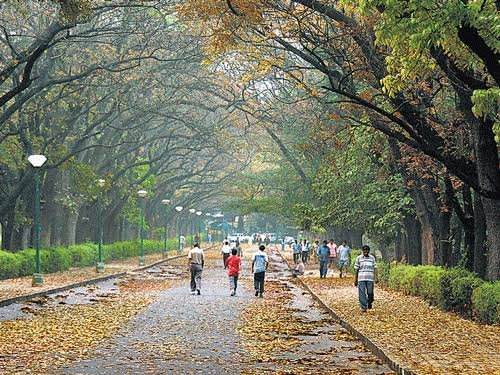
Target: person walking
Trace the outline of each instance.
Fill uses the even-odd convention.
[[[320,265],[320,278],[326,278],[327,273],[328,269],[328,261],[330,253],[330,249],[327,244],[328,243],[325,239],[322,246],[318,248],[317,254],[319,259]]]
[[[354,268],[356,272],[355,277],[354,285],[358,287],[359,303],[362,312],[366,312],[368,308],[371,310],[374,299],[374,282],[377,283],[378,281],[377,264],[374,256],[369,254],[371,248],[367,245],[365,245],[361,248],[363,253],[356,258]]]
[[[301,247],[297,240],[294,240],[292,247],[293,256],[294,264],[297,264],[299,259],[301,255]]]
[[[227,264],[226,263],[231,253],[231,248],[228,241],[224,241],[223,245],[222,246],[221,251],[224,268],[227,268]]]
[[[181,234],[179,237],[180,250],[182,251],[184,249],[185,245],[185,240],[186,242],[185,236]]]
[[[332,275],[334,273],[334,269],[336,265],[337,261],[337,246],[332,238],[331,240],[330,238],[328,246],[330,250],[329,259],[328,258],[329,267],[332,271]]]
[[[191,274],[190,288],[193,295],[196,293],[199,295],[201,294],[201,278],[204,265],[204,251],[200,248],[198,243],[195,243],[193,248],[189,251],[187,259],[188,259],[188,268]]]
[[[345,270],[345,274],[349,268],[350,262],[350,254],[351,250],[349,246],[347,245],[347,241],[343,240],[341,245],[338,248],[338,256],[339,260],[338,262],[338,266],[340,273],[340,278],[342,278],[343,272],[344,268]]]
[[[315,262],[317,262],[317,252],[320,246],[318,240],[316,240],[312,245],[311,253],[312,253],[314,263]]]
[[[241,244],[240,243],[238,239],[235,244],[235,248],[237,251],[237,256],[241,258],[242,257],[243,257]]]
[[[265,272],[268,268],[269,260],[267,253],[265,251],[266,247],[264,245],[260,245],[258,251],[253,255],[252,260],[252,273],[254,274],[254,278],[255,296],[263,297],[264,288]]]
[[[232,255],[228,258],[227,263],[229,280],[230,284],[230,295],[233,296],[237,293],[236,292],[239,274],[241,271],[241,259],[237,253],[237,249],[232,249]]]
[[[303,263],[306,264],[308,263],[309,254],[310,246],[307,240],[305,238],[301,246],[301,258]]]

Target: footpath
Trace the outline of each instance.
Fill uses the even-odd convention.
[[[271,264],[267,277],[264,298],[255,297],[249,259],[254,250],[244,249],[245,257],[237,295],[230,297],[227,273],[223,268],[221,258],[215,251],[207,254],[206,266],[203,272],[201,296],[189,294],[186,259],[181,258],[144,270],[128,273],[122,278],[100,283],[82,290],[71,290],[54,296],[40,306],[25,310],[26,317],[0,321],[0,373],[11,374],[39,373],[50,374],[292,374],[391,374],[391,369],[333,320],[311,297],[304,289],[293,283],[290,272],[278,254],[270,252]]]
[[[361,312],[358,303],[357,289],[354,285],[353,275],[340,279],[338,272],[330,270],[326,279],[319,279],[319,264],[307,264],[305,275],[300,278],[318,298],[340,318],[368,339],[386,354],[392,361],[417,374],[500,374],[500,326],[484,325],[465,319],[457,315],[432,306],[421,298],[404,295],[398,292],[383,289],[376,284],[375,289],[375,301],[372,309],[365,313]],[[285,252],[285,257],[292,265],[292,254]]]

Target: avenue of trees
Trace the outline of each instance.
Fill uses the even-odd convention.
[[[380,0],[310,1],[215,1],[188,0],[181,12],[206,38],[205,50],[214,60],[223,59],[240,67],[241,97],[247,100],[245,111],[252,113],[258,123],[265,121],[276,129],[276,149],[288,163],[276,160],[278,180],[271,180],[269,172],[260,181],[253,175],[254,189],[241,198],[256,207],[255,194],[262,196],[265,208],[273,196],[283,215],[293,215],[302,226],[337,227],[337,232],[366,233],[376,237],[382,249],[394,243],[397,257],[405,256],[409,262],[444,265],[461,264],[492,280],[500,278],[500,177],[498,159],[498,102],[499,98],[498,9],[495,1],[416,1],[396,2]],[[257,96],[258,106],[247,103],[251,95]],[[273,102],[264,111],[262,97]],[[276,115],[277,103],[281,104],[280,114]]]
[[[500,177],[498,157],[499,125],[499,23],[497,3],[492,0],[397,1],[379,0],[203,0],[107,1],[103,0],[4,1],[0,2],[0,211],[3,247],[13,251],[30,245],[32,236],[33,171],[25,159],[32,153],[44,153],[49,159],[43,170],[44,240],[48,244],[69,244],[93,238],[95,203],[101,193],[105,204],[106,242],[133,237],[138,215],[136,192],[141,186],[150,192],[147,209],[148,223],[162,225],[161,200],[166,197],[184,206],[192,204],[216,208],[229,199],[226,208],[242,214],[259,213],[272,215],[307,231],[334,233],[359,247],[363,234],[376,242],[385,257],[403,259],[413,264],[461,265],[492,281],[500,278]],[[101,177],[107,181],[103,193],[94,182]]]

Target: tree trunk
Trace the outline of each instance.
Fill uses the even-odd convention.
[[[486,239],[486,233],[487,227],[485,214],[483,209],[482,200],[477,193],[474,193],[474,240],[475,238],[474,247],[473,268],[476,273],[481,277],[485,277],[487,273],[486,265],[487,260]]]
[[[77,211],[72,211],[66,210],[67,212],[65,216],[66,218],[63,231],[63,244],[66,246],[71,246],[75,244],[76,232],[78,220],[78,216],[79,216]]]
[[[420,222],[413,216],[407,215],[404,219],[404,224],[408,245],[408,252],[407,259],[408,263],[413,265],[422,264],[422,230]]]
[[[349,242],[351,243],[352,247],[352,248],[359,249],[363,246],[363,241],[362,239],[363,231],[359,229],[353,229],[351,228],[349,232]]]
[[[449,265],[452,267],[456,266],[459,264],[462,254],[462,250],[463,226],[461,222],[458,217],[459,216],[454,215],[452,219],[451,229],[451,233],[453,241],[452,251],[450,256]]]

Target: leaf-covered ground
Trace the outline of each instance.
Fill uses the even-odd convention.
[[[61,287],[70,284],[81,282],[90,279],[117,273],[126,272],[130,271],[139,267],[137,257],[133,257],[113,262],[107,263],[104,273],[96,273],[95,267],[72,268],[67,271],[48,274],[44,274],[44,283],[42,286],[32,287],[32,276],[23,277],[12,279],[0,280],[0,300],[12,298],[28,294],[40,292],[47,290]],[[162,254],[151,254],[146,256],[146,264],[151,264],[162,259]]]
[[[304,280],[319,297],[339,315],[371,340],[397,362],[422,374],[500,374],[500,326],[481,325],[431,306],[425,301],[417,297],[406,296],[396,292],[384,290],[376,286],[374,308],[366,313],[361,312],[358,305],[357,290],[354,286],[352,277],[339,279],[337,273],[334,278],[320,279],[316,277],[306,277]]]

